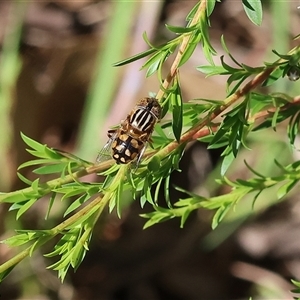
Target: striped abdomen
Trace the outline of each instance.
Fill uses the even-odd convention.
[[[112,145],[113,157],[119,165],[120,164],[126,164],[130,162],[140,155],[141,152],[145,145],[143,142],[138,139],[132,137],[120,130],[119,134],[114,141]]]

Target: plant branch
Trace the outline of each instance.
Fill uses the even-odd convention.
[[[114,160],[110,160],[99,164],[96,164],[73,173],[63,178],[54,179],[40,185],[40,190],[44,190],[44,193],[49,193],[54,188],[72,182],[78,178],[80,178],[90,174],[97,173],[106,170],[114,164]],[[178,52],[170,69],[170,71],[161,88],[157,94],[158,99],[162,98],[165,91],[169,86],[176,75],[179,65],[181,59],[189,44],[191,38],[192,32],[183,36],[182,42],[179,48]],[[202,0],[189,26],[193,26],[198,23],[202,15],[206,13],[207,0]],[[33,191],[32,186],[24,189],[0,195],[0,202],[5,202],[6,197],[11,197],[15,195],[21,194],[25,194],[29,193]],[[145,154],[148,156],[148,153]]]
[[[68,183],[74,182],[75,180],[91,174],[98,173],[99,173],[106,170],[114,164],[114,160],[110,158],[110,160],[103,162],[99,164],[92,165],[68,175],[63,178],[59,178],[48,181],[49,182],[41,183],[39,186],[39,191],[43,191],[43,195],[44,194],[50,193],[53,189],[61,186]],[[33,192],[33,189],[30,185],[30,187],[15,191],[7,193],[0,194],[0,203],[2,202],[6,202],[5,200],[16,195],[24,195],[24,200],[27,199],[25,195],[30,193]]]
[[[276,108],[272,107],[272,108],[257,113],[250,118],[249,117],[249,121],[253,122],[258,119],[267,117],[276,112]],[[280,107],[280,111],[283,111],[287,109],[292,106],[299,105],[300,103],[300,95],[296,96],[295,96],[291,101],[284,105],[285,106]]]
[[[104,208],[108,203],[111,198],[113,190],[108,190],[104,196],[100,195],[76,213],[56,226],[49,230],[49,234],[39,237],[35,243],[18,254],[4,263],[0,265],[0,273],[12,268],[25,258],[29,256],[32,252],[50,240],[57,235],[63,233],[63,231],[67,229],[77,222],[81,218],[90,213],[91,214],[96,213],[93,223],[94,225],[103,211]],[[111,185],[112,186],[118,184],[120,180],[123,180],[123,177],[126,172],[127,165],[120,167],[120,168]]]
[[[174,141],[159,151],[155,150],[146,151],[143,157],[156,156],[163,157],[171,152],[181,144],[187,142],[206,136],[212,132],[210,131],[216,132],[219,126],[209,126],[213,120],[225,111],[229,107],[252,90],[253,90],[263,83],[268,77],[278,66],[265,68],[265,70],[257,75],[243,87],[223,101],[223,105],[219,107],[211,114],[210,114],[181,136],[180,143]],[[76,179],[92,174],[101,172],[106,170],[114,164],[114,160],[112,159],[101,163],[93,165],[62,178],[55,179],[40,185],[40,188],[50,193],[53,188],[72,182]],[[0,195],[0,202],[5,202],[5,198],[8,196],[12,196],[18,194],[25,194],[33,191],[32,186],[24,189],[11,192]],[[276,108],[272,108],[260,112],[250,118],[249,121],[253,122],[258,119],[265,117],[275,112]],[[292,101],[283,106],[280,110],[284,110],[292,105],[296,105],[300,103],[300,96],[296,96]]]
[[[193,33],[191,32],[183,36],[183,38],[180,47],[168,74],[156,96],[156,97],[159,101],[163,96],[165,92],[168,88],[176,75],[178,71],[179,65],[182,57],[188,47],[190,39],[191,39]],[[200,20],[202,15],[207,13],[206,12],[207,2],[209,0],[202,0],[193,18],[190,23],[189,27],[191,27],[198,23]]]
[[[182,135],[179,144],[176,140],[172,142],[164,148],[158,151],[154,156],[163,157],[170,153],[174,150],[181,144],[197,139],[199,135],[199,131],[201,131],[205,126],[209,126],[213,120],[225,111],[229,107],[243,97],[252,90],[263,83],[268,77],[277,67],[267,67],[265,70],[257,75],[243,87],[233,94],[228,97],[224,100],[222,105],[217,108],[210,114],[209,114],[197,124],[192,128]]]
[[[219,107],[212,113],[207,116],[192,128],[182,135],[179,144],[176,140],[172,142],[164,148],[158,151],[154,150],[147,151],[144,155],[144,157],[155,156],[163,157],[175,150],[180,144],[201,138],[207,135],[212,131],[216,132],[219,126],[209,126],[213,120],[225,111],[229,107],[252,90],[261,85],[276,68],[277,67],[269,67],[257,75],[243,87],[223,101],[223,105]],[[76,179],[83,177],[87,175],[105,171],[115,163],[112,159],[101,163],[93,165],[62,178],[55,179],[40,185],[40,188],[50,193],[53,188],[72,182]],[[24,189],[11,192],[0,195],[0,202],[5,202],[5,198],[8,196],[13,196],[19,194],[25,194],[33,191],[32,186]],[[275,111],[276,110],[271,108],[268,110],[260,112],[250,119],[253,120],[266,116]],[[281,110],[293,105],[300,103],[300,96],[296,96],[294,100],[282,107]]]

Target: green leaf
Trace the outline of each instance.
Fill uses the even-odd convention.
[[[230,86],[234,81],[238,81],[238,80],[247,78],[247,75],[242,71],[237,71],[230,75],[227,81],[228,86]],[[241,80],[240,85],[242,82]]]
[[[289,122],[287,129],[288,136],[291,144],[293,145],[295,142],[296,137],[298,136],[300,120],[300,113],[299,111],[294,113],[296,114],[292,116]]]
[[[75,245],[73,253],[72,252],[72,257],[70,263],[73,268],[76,269],[80,264],[83,260],[85,256],[86,252],[86,251],[81,244],[76,244],[78,245]]]
[[[88,195],[91,196],[100,191],[102,186],[102,184],[95,184],[72,182],[74,183],[67,184],[62,187],[54,189],[53,190],[58,193],[64,194],[64,195],[61,200],[63,200],[62,201],[71,197],[76,196],[83,193]]]
[[[201,28],[202,29],[201,34],[203,49],[203,53],[207,61],[212,65],[214,65],[214,62],[212,56],[217,54],[216,50],[213,47],[210,41],[209,33],[208,28],[209,22],[206,15],[205,16],[205,17],[200,19],[201,25],[200,24]]]
[[[31,258],[34,252],[34,251],[43,245],[48,241],[53,238],[53,232],[50,231],[52,230],[34,230],[36,231],[32,231],[35,235],[37,238],[35,242],[31,245],[29,253],[29,255]]]
[[[278,199],[280,199],[287,195],[289,191],[293,189],[298,182],[298,180],[294,180],[290,181],[281,186],[278,190],[277,195]]]
[[[271,125],[274,131],[276,131],[276,127],[279,113],[280,113],[280,109],[279,107],[277,108],[276,109],[273,115]]]
[[[8,238],[0,242],[4,244],[5,244],[11,247],[14,247],[22,245],[27,243],[33,239],[37,237],[34,234],[26,233],[21,233],[23,234],[18,234],[9,238]]]
[[[35,194],[39,194],[39,182],[40,178],[38,178],[32,182],[31,187],[33,191]]]
[[[175,216],[170,213],[169,209],[165,209],[160,207],[158,207],[156,205],[155,210],[157,210],[151,213],[141,214],[140,216],[144,218],[149,218],[149,219],[145,224],[143,228],[144,229],[145,229],[155,224],[161,223],[161,222],[169,220],[175,217]]]
[[[244,160],[244,162],[246,166],[252,173],[261,178],[265,178],[266,177],[255,170],[248,164],[246,160]],[[275,161],[276,163],[276,160]]]
[[[45,145],[39,143],[28,137],[24,134],[21,131],[21,137],[25,143],[33,149],[39,152],[44,152],[45,146]]]
[[[207,65],[203,65],[205,66],[200,66],[196,68],[199,71],[207,75],[207,77],[217,75],[221,75],[230,74],[223,66]]]
[[[284,60],[288,60],[287,61],[290,59],[290,55],[287,55],[281,54],[275,50],[273,48],[272,52]]]
[[[172,205],[170,199],[170,176],[168,176],[165,178],[164,187],[164,194],[165,200],[167,204],[168,207],[171,208],[172,208]]]
[[[185,209],[183,215],[182,213],[180,224],[180,228],[183,228],[186,221],[191,212],[191,210],[187,209]]]
[[[209,146],[208,149],[212,149],[211,147],[215,144],[220,140],[223,140],[224,142],[224,137],[227,132],[228,132],[228,128],[227,126],[224,126],[220,127],[218,131],[217,131],[213,137],[212,141],[211,141]]]
[[[182,54],[179,65],[178,65],[179,67],[183,65],[191,56],[194,52],[197,46],[201,39],[202,35],[203,34],[199,31],[196,31],[190,39],[188,46],[183,54]]]
[[[14,203],[21,202],[25,200],[28,200],[29,196],[28,195],[21,192],[19,193],[0,193],[0,202],[10,203]]]
[[[159,196],[161,185],[164,179],[164,178],[161,177],[158,181],[156,187],[155,187],[154,202],[156,206],[158,203]]]
[[[257,74],[263,71],[264,71],[265,67],[252,67],[242,63],[241,65],[244,70],[252,74],[252,75]]]
[[[147,169],[151,172],[157,172],[155,171],[159,170],[160,166],[160,158],[156,156],[153,156],[147,165]]]
[[[68,153],[61,150],[50,148],[46,146],[45,147],[44,151],[46,155],[49,159],[59,160],[63,158],[67,154],[69,154],[69,156],[73,156],[73,155]]]
[[[151,187],[153,183],[153,177],[154,176],[150,175],[145,179],[144,183],[143,192],[144,193],[141,198],[141,207],[143,208],[146,202],[148,202],[153,205],[154,205],[154,203],[151,192]]]
[[[51,152],[54,152],[56,155],[56,157],[52,157],[53,159],[58,160],[58,159],[65,162],[70,162],[70,161],[74,162],[78,165],[83,166],[91,166],[92,164],[92,163],[82,159],[77,156],[73,154],[62,150],[50,148],[46,148],[44,152],[48,153],[49,157],[51,156]]]
[[[52,194],[49,200],[48,208],[45,216],[45,220],[47,220],[49,217],[51,209],[54,203],[56,197],[56,193],[54,192],[52,192]]]
[[[157,134],[164,139],[169,141],[169,139],[162,128],[159,124],[156,124],[155,128],[154,129]],[[153,139],[155,137],[154,135]]]
[[[185,147],[186,147],[186,143],[182,143],[182,144],[177,147],[177,149],[172,153],[174,153],[171,157],[171,166],[170,166],[167,168],[164,177],[169,176],[172,170],[176,170],[179,172],[181,171],[179,167],[179,163],[184,153]]]
[[[158,50],[156,49],[152,48],[147,50],[130,57],[119,62],[113,64],[114,67],[121,66],[125,65],[138,60],[143,58],[156,52]]]
[[[208,145],[207,149],[214,149],[223,148],[228,145],[229,141],[228,140],[228,136],[225,131],[224,134],[224,135],[220,137],[217,141],[213,142],[212,142],[214,138],[214,135],[210,135],[205,137],[203,137],[199,139],[198,140],[205,143],[209,143],[209,147]]]
[[[198,2],[192,9],[189,13],[186,18],[186,21],[191,21],[193,18],[196,12],[197,11],[200,4],[200,2]]]
[[[83,203],[89,199],[90,199],[90,196],[87,194],[85,194],[81,196],[70,204],[66,211],[65,210],[64,217],[65,217],[72,212],[82,205]]]
[[[227,205],[224,205],[219,208],[215,214],[213,218],[212,224],[212,228],[213,230],[216,229],[216,228],[223,219],[227,213],[230,209],[231,208],[231,204]]]
[[[64,244],[60,246],[58,246],[58,243],[54,248],[54,250],[52,252],[44,254],[43,256],[46,257],[53,257],[58,255],[66,251],[67,249],[67,244]]]
[[[43,158],[44,159],[37,159],[28,161],[21,164],[18,168],[18,170],[29,166],[32,166],[46,163],[49,160],[47,160]]]
[[[206,9],[207,11],[207,16],[210,16],[211,15],[213,11],[215,6],[216,0],[208,0],[207,3]]]
[[[176,93],[172,93],[170,98],[172,107],[172,127],[174,135],[177,141],[179,142],[180,140],[182,129],[182,121],[183,117],[182,102],[181,93],[179,85],[177,83]]]
[[[17,171],[17,175],[21,181],[30,186],[31,186],[32,182],[32,181],[28,179],[20,173],[18,172]]]
[[[115,190],[111,192],[111,197],[109,203],[109,213],[111,213],[114,209],[116,205],[116,190]]]
[[[159,50],[165,46],[168,44],[164,44],[166,45],[160,47],[156,47],[153,45],[152,44],[149,39],[146,32],[145,33],[144,31],[142,36],[144,40],[151,49],[154,49]]]
[[[234,161],[235,157],[233,153],[234,152],[230,152],[229,154],[224,157],[221,167],[221,174],[223,177],[232,163]]]
[[[146,77],[149,77],[151,75],[158,69],[161,58],[163,54],[163,52],[159,51],[152,56],[145,62],[141,68],[141,69],[145,69],[148,68],[147,74]]]
[[[22,207],[18,210],[16,218],[17,220],[32,206],[37,200],[38,199],[33,199],[35,198],[31,199],[22,205]]]
[[[237,82],[235,86],[232,87],[229,91],[227,96],[231,95],[237,91],[240,87],[241,85],[245,80],[248,76],[249,75],[244,75],[246,76],[241,77],[241,79]]]
[[[121,218],[121,214],[122,200],[122,196],[124,184],[125,183],[121,180],[119,183],[118,188],[117,186],[116,197],[116,204],[117,214],[119,218]]]
[[[281,78],[283,74],[283,70],[279,68],[276,68],[268,77],[264,82],[262,85],[263,86],[269,86],[271,85],[280,78]]]
[[[220,58],[223,69],[226,70],[227,73],[224,75],[231,75],[233,77],[234,74],[237,73],[238,73],[238,76],[241,77],[240,74],[240,69],[234,68],[225,63],[224,58],[224,56],[220,56],[222,57]]]
[[[255,25],[260,26],[262,22],[262,18],[263,14],[261,0],[242,0],[243,6],[247,16]]]
[[[14,265],[13,265],[10,267],[6,269],[2,272],[0,274],[0,283],[5,279],[14,268],[16,265],[15,263]]]
[[[226,53],[236,65],[238,65],[241,69],[242,67],[242,66],[232,55],[225,42],[225,39],[223,35],[221,37],[221,44],[223,48]],[[223,61],[223,56],[220,57],[223,66],[223,62],[225,65],[224,59]],[[228,64],[227,66],[229,68],[230,68]],[[234,68],[231,69],[235,70]]]
[[[295,280],[291,279],[291,281],[295,286],[300,288],[300,282]]]
[[[166,24],[165,23],[166,28],[170,31],[178,34],[188,33],[193,31],[199,28],[199,27],[200,26],[196,25],[189,27],[182,27],[174,26]]]
[[[54,164],[42,166],[38,168],[36,168],[33,172],[36,174],[43,175],[48,174],[61,173],[66,167],[66,163],[61,163],[57,164]]]
[[[203,207],[209,209],[217,209],[221,207],[224,207],[230,204],[231,205],[236,203],[252,190],[252,187],[242,187],[238,189],[232,189],[231,193],[213,197],[209,199],[209,200],[205,202],[203,200],[202,205]],[[229,185],[228,180],[225,176],[224,178],[225,182]]]

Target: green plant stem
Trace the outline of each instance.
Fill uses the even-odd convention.
[[[109,202],[111,198],[113,191],[108,189],[104,196],[100,195],[76,213],[56,226],[49,230],[49,235],[40,237],[35,243],[18,254],[4,263],[0,265],[0,273],[12,268],[29,255],[34,251],[59,234],[70,227],[79,219],[90,212],[91,210],[95,210],[96,214],[94,218],[93,223],[87,230],[91,230],[93,226],[97,221],[103,210]],[[124,179],[128,165],[124,165],[120,167],[120,168],[111,185],[112,186],[118,185],[119,181]]]
[[[30,255],[33,251],[37,249],[53,238],[57,235],[61,233],[70,226],[81,217],[88,213],[93,207],[99,206],[99,211],[103,212],[102,211],[106,204],[109,199],[107,196],[106,198],[99,196],[91,202],[82,209],[58,225],[49,230],[49,235],[40,237],[37,241],[38,245],[37,247],[35,243],[4,263],[0,265],[0,273],[1,273],[13,267]]]
[[[0,273],[2,273],[14,267],[15,266],[25,258],[29,255],[30,251],[32,246],[30,246],[18,254],[16,255],[12,258],[8,260],[4,263],[0,265]]]
[[[181,59],[188,47],[190,40],[192,37],[193,32],[190,33],[185,35],[184,34],[180,47],[168,74],[156,96],[157,99],[160,100],[174,79],[178,71],[179,66]],[[206,14],[207,0],[202,0],[194,16],[189,25],[189,27],[191,27],[200,22],[200,20],[203,14]]]
[[[40,192],[44,195],[50,192],[55,188],[59,187],[65,184],[70,183],[90,174],[99,173],[106,170],[114,164],[114,160],[111,159],[100,164],[98,164],[92,165],[81,170],[80,170],[68,175],[63,178],[54,179],[49,181],[45,183],[41,183],[39,187],[39,192]],[[19,201],[27,200],[26,195],[26,194],[31,193],[33,190],[32,186],[24,189],[2,194],[0,194],[0,204],[1,202],[5,202],[6,198],[11,197],[17,195],[24,195],[24,199]]]
[[[2,273],[13,268],[24,259],[30,255],[31,254],[33,245],[30,246],[2,264],[0,266],[0,273]],[[44,236],[39,238],[39,247],[41,246],[54,237],[52,236]],[[2,280],[4,279],[3,277]],[[1,279],[0,281],[1,283]]]
[[[229,180],[224,180],[231,188],[231,192],[235,192],[239,198],[240,201],[245,195],[256,192],[261,192],[278,184],[282,185],[283,177],[281,176],[276,176],[274,177],[260,178],[256,179],[255,185],[245,188],[244,186],[240,186],[234,182],[230,182]],[[209,199],[204,199],[206,198],[199,199],[199,202],[192,204],[188,204],[185,206],[181,205],[178,207],[176,207],[176,203],[174,208],[168,209],[167,214],[172,217],[181,217],[185,214],[187,209],[191,212],[191,211],[200,209],[201,208],[212,209],[216,209],[225,204],[224,200],[224,195],[220,195]],[[233,196],[226,204],[233,204],[238,200]],[[294,180],[299,180],[300,174],[298,173],[291,178]],[[251,179],[248,181],[252,182],[255,181]],[[141,216],[148,216],[145,214]]]
[[[90,211],[96,207],[99,208],[99,211],[102,212],[110,197],[106,196],[110,194],[106,192],[105,197],[101,195],[96,198],[93,200],[87,205],[76,213],[56,226],[51,229],[52,236],[54,236],[62,232],[73,224],[79,219],[85,215]]]
[[[87,237],[92,229],[93,225],[96,223],[104,208],[109,202],[113,191],[108,190],[103,197],[99,196],[79,211],[58,225],[53,228],[49,230],[49,235],[40,237],[38,240],[38,247],[34,244],[21,252],[12,258],[1,265],[0,266],[0,273],[1,273],[15,266],[34,251],[59,234],[71,226],[79,219],[92,210],[96,210],[97,212],[93,220],[93,224],[87,229],[88,233],[84,236]],[[266,180],[261,183],[257,189],[253,189],[249,192],[252,192],[273,186],[283,179],[280,177],[275,177],[273,178],[266,178]],[[124,178],[128,166],[125,165],[120,168],[111,185],[112,186],[116,184]],[[170,214],[173,214],[175,218],[175,216],[181,216],[181,212],[182,208],[174,208],[170,210]],[[204,202],[193,204],[190,208],[191,210],[195,210],[201,207],[204,207]],[[81,238],[80,241],[85,241],[85,238]],[[206,203],[210,203],[209,201]]]

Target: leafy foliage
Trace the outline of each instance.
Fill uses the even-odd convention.
[[[246,13],[248,17],[253,23],[257,25],[261,25],[262,21],[262,17],[263,13],[262,10],[262,6],[261,1],[251,0],[242,0],[243,6]]]
[[[300,282],[295,280],[291,280],[291,281],[296,288],[291,291],[292,293],[297,294],[294,297],[295,300],[299,300],[300,298]]]
[[[268,188],[275,186],[278,188],[277,195],[278,199],[283,197],[299,182],[300,178],[299,173],[300,163],[296,162],[285,167],[276,162],[282,173],[280,176],[266,177],[255,171],[246,163],[246,166],[257,176],[247,180],[237,179],[236,181],[232,181],[225,177],[218,182],[227,185],[232,188],[230,193],[218,196],[208,198],[202,197],[180,189],[189,195],[189,198],[183,199],[174,204],[174,208],[167,209],[156,207],[154,212],[144,214],[141,216],[150,219],[145,223],[145,228],[157,223],[177,217],[181,217],[181,226],[182,228],[187,217],[192,211],[202,208],[212,210],[216,210],[212,223],[212,228],[215,229],[225,216],[227,212],[231,209],[247,195],[254,193],[253,199],[254,203],[258,197],[264,191]]]
[[[0,266],[0,280],[4,279],[19,262],[56,236],[60,238],[53,250],[44,256],[59,258],[49,268],[57,271],[62,281],[70,268],[77,269],[84,258],[96,223],[106,207],[111,212],[115,210],[120,218],[124,207],[123,195],[125,191],[130,192],[133,199],[139,199],[142,208],[147,204],[153,206],[153,211],[142,215],[147,221],[144,228],[175,218],[180,218],[180,226],[183,227],[190,214],[195,210],[204,209],[214,211],[211,228],[216,228],[229,212],[248,195],[252,195],[253,203],[267,188],[276,187],[278,200],[284,197],[298,184],[300,164],[299,160],[286,166],[275,163],[282,174],[277,176],[267,177],[255,171],[245,162],[246,166],[255,176],[247,180],[238,179],[232,180],[224,176],[243,147],[248,149],[248,137],[260,130],[271,128],[275,131],[279,123],[287,121],[287,136],[291,145],[294,145],[298,132],[300,119],[299,98],[282,93],[269,93],[257,88],[268,87],[280,78],[286,76],[295,81],[297,77],[295,71],[299,70],[300,46],[296,47],[286,54],[274,53],[278,56],[278,60],[256,67],[251,67],[239,62],[235,59],[226,45],[222,36],[221,43],[231,64],[226,63],[224,55],[220,57],[220,65],[214,65],[213,56],[217,54],[211,43],[209,35],[210,17],[214,10],[217,0],[199,2],[188,15],[186,27],[165,25],[169,31],[177,35],[174,39],[158,46],[152,45],[145,33],[143,37],[150,49],[115,64],[121,66],[145,57],[149,58],[140,69],[145,71],[147,77],[156,75],[160,85],[160,89],[156,96],[162,105],[164,121],[156,126],[149,146],[140,165],[117,165],[111,160],[96,164],[81,159],[71,154],[47,147],[22,134],[22,137],[34,159],[22,164],[18,169],[31,168],[37,179],[32,180],[19,173],[19,177],[28,187],[23,190],[0,194],[0,202],[11,204],[10,210],[16,212],[16,219],[21,218],[38,200],[48,201],[48,208],[45,216],[47,220],[51,215],[53,204],[58,201],[69,202],[68,206],[61,216],[65,221],[48,230],[18,230],[14,236],[8,238],[2,242],[12,247],[29,246],[19,254]],[[170,175],[175,170],[179,171],[179,163],[187,144],[196,140],[205,141],[210,149],[223,148],[223,159],[219,183],[227,186],[230,190],[227,194],[204,197],[176,187],[180,191],[186,193],[188,197],[173,204],[169,194]],[[199,46],[209,64],[196,69],[208,76],[227,75],[227,98],[221,101],[208,99],[194,99],[183,103],[178,69],[187,62]],[[243,0],[242,4],[248,17],[254,24],[259,25],[262,21],[262,7],[260,1]],[[105,178],[102,183],[85,182],[80,178],[96,172]],[[163,76],[162,68],[172,53],[177,53],[168,76]],[[159,191],[163,189],[166,202],[164,207],[158,205]],[[56,176],[59,178],[43,181],[49,176]]]

